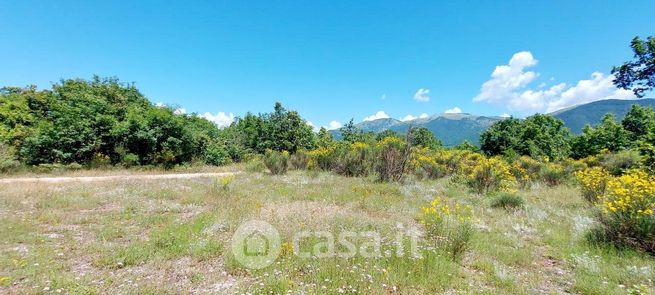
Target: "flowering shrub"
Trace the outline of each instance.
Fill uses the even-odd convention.
[[[591,203],[595,203],[598,202],[605,192],[607,183],[610,178],[609,173],[601,167],[593,167],[580,171],[574,173],[574,174],[581,187],[582,194],[585,199],[586,200]]]
[[[481,157],[478,161],[476,165],[469,174],[464,175],[466,184],[476,192],[485,194],[490,192],[499,191],[504,191],[511,192],[515,190],[516,182],[514,175],[510,171],[509,165],[501,159],[496,157],[492,158]]]
[[[636,170],[619,177],[610,179],[607,183],[607,193],[604,199],[603,205],[605,212],[632,218],[642,218],[653,217],[653,211],[655,208],[655,176],[650,175],[642,171]]]
[[[531,176],[527,170],[517,163],[514,163],[510,168],[510,172],[514,177],[515,178],[517,183],[520,187],[525,188],[529,186],[531,180]]]
[[[655,177],[639,170],[634,170],[622,176],[609,179],[606,186],[606,192],[601,205],[603,210],[599,217],[600,227],[592,231],[592,240],[599,240],[612,243],[618,246],[628,246],[644,250],[651,253],[655,253]]]
[[[372,152],[372,149],[369,144],[361,142],[356,142],[349,145],[343,145],[337,149],[337,154],[335,157],[335,163],[333,163],[333,170],[340,175],[351,176],[367,176],[371,169],[371,165],[370,160]]]
[[[473,171],[478,165],[481,161],[486,160],[486,157],[481,154],[474,152],[466,150],[458,150],[453,152],[455,156],[451,159],[454,160],[456,169],[455,172],[461,174],[469,174],[473,172]]]
[[[554,163],[548,163],[542,167],[540,175],[543,181],[547,184],[551,186],[559,185],[565,181],[569,176],[569,174],[565,168],[565,167],[560,164]]]
[[[443,177],[447,175],[447,166],[443,164],[437,162],[438,160],[437,154],[430,150],[426,148],[416,149],[412,154],[411,159],[409,164],[410,170],[414,172],[415,175],[421,179],[425,178],[434,179]]]
[[[543,165],[544,164],[530,157],[526,156],[522,156],[516,161],[516,165],[524,169],[531,179],[531,180],[535,180],[539,174],[542,168]]]
[[[331,170],[335,157],[335,147],[322,147],[308,152],[309,159],[308,164],[308,169],[318,169],[322,170],[327,171]]]
[[[436,197],[429,205],[422,208],[419,219],[420,223],[425,227],[426,237],[437,246],[443,247],[451,255],[454,261],[460,259],[468,248],[471,237],[473,233],[471,222],[473,218],[473,211],[471,206],[467,205],[462,205],[458,203],[449,201],[441,197]]]

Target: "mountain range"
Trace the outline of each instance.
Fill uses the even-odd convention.
[[[505,118],[494,116],[479,116],[466,113],[444,113],[433,115],[429,117],[406,121],[389,118],[365,121],[354,125],[364,131],[377,133],[386,130],[390,130],[402,133],[406,132],[410,126],[417,127],[425,127],[433,133],[447,146],[454,146],[461,143],[465,140],[475,144],[479,144],[479,135],[495,122]],[[612,99],[596,101],[560,110],[549,114],[556,118],[561,119],[574,134],[580,133],[585,124],[596,125],[606,113],[613,113],[619,120],[623,118],[633,104],[637,104],[655,108],[655,99],[624,100]],[[340,129],[330,131],[335,137],[340,138]]]

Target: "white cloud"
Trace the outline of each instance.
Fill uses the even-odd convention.
[[[591,79],[578,81],[574,87],[562,82],[549,87],[543,81],[534,90],[528,87],[540,74],[526,69],[535,66],[538,62],[530,52],[524,51],[514,54],[507,65],[498,65],[491,75],[491,79],[482,84],[480,92],[472,101],[479,102],[486,102],[494,104],[505,105],[509,110],[520,111],[527,111],[550,112],[575,105],[608,98],[627,99],[636,98],[629,90],[618,89],[612,84],[613,76],[597,72],[591,73]],[[555,81],[551,77],[550,82]]]
[[[336,121],[330,121],[326,129],[329,130],[333,130],[338,129],[342,127],[342,124],[340,122]]]
[[[508,118],[512,116],[507,113],[503,113],[503,114],[499,116],[503,118]]]
[[[400,119],[402,121],[409,121],[417,119],[418,118],[410,114],[409,114],[405,116]]]
[[[421,88],[419,89],[418,89],[414,96],[414,99],[419,102],[427,102],[431,99],[430,98],[429,94],[430,90],[426,88]]]
[[[413,115],[409,114],[399,119],[404,122],[406,121],[410,121],[412,120],[428,118],[430,116],[426,113],[422,113],[417,117]]]
[[[167,105],[162,102],[158,102],[154,104],[156,105],[154,106],[161,108],[166,106]]]
[[[227,114],[223,112],[219,112],[215,115],[208,112],[207,112],[199,116],[215,123],[219,128],[223,128],[228,126],[233,122],[234,122],[235,117],[233,113],[231,113]]]
[[[524,70],[535,65],[539,62],[534,58],[530,52],[523,51],[514,54],[507,65],[500,65],[496,67],[491,76],[491,79],[485,82],[481,87],[480,93],[473,99],[476,102],[484,101],[485,102],[501,104],[508,104],[508,108],[512,108],[516,105],[520,105],[520,96],[516,91],[525,87],[537,77],[538,73]]]
[[[457,114],[462,112],[460,108],[456,107],[450,109],[448,109],[444,112],[447,114]]]
[[[574,86],[567,89],[556,99],[549,102],[547,110],[549,112],[575,105],[586,103],[593,101],[613,98],[616,99],[634,99],[636,98],[633,92],[629,90],[616,88],[613,83],[614,77],[613,75],[606,76],[602,73],[598,72],[593,72],[590,80],[581,80]]]
[[[308,121],[304,122],[306,123],[306,125],[310,126],[314,132],[318,132],[319,130],[319,128],[312,123],[314,122]]]
[[[370,116],[365,117],[363,120],[364,121],[371,121],[379,119],[389,118],[389,116],[383,111],[378,111],[378,112]]]
[[[187,113],[186,109],[182,108],[178,108],[174,110],[174,114],[179,115],[185,114]]]

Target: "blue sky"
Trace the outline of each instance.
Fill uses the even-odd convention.
[[[299,112],[316,126],[327,126],[332,121],[343,123],[352,118],[358,121],[375,114],[397,118],[413,115],[441,113],[447,110],[486,115],[511,114],[517,116],[550,111],[578,103],[610,97],[630,98],[630,94],[612,89],[610,68],[632,57],[628,42],[636,35],[655,35],[652,13],[655,9],[655,1],[453,1],[279,1],[5,1],[0,10],[0,84],[18,86],[33,84],[43,88],[62,78],[91,78],[94,74],[119,77],[122,81],[133,82],[153,101],[179,106],[188,112],[211,113],[211,118],[221,123],[229,119],[217,113],[241,115],[248,111],[269,112],[276,100]]]

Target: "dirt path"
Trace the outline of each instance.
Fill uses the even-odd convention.
[[[219,173],[192,173],[170,174],[151,174],[121,175],[99,176],[66,177],[34,177],[12,178],[8,178],[0,179],[0,184],[15,183],[45,182],[50,183],[77,182],[92,182],[101,181],[124,180],[146,180],[169,179],[184,179],[208,177],[219,177],[233,175],[241,173],[242,172],[221,172]]]

